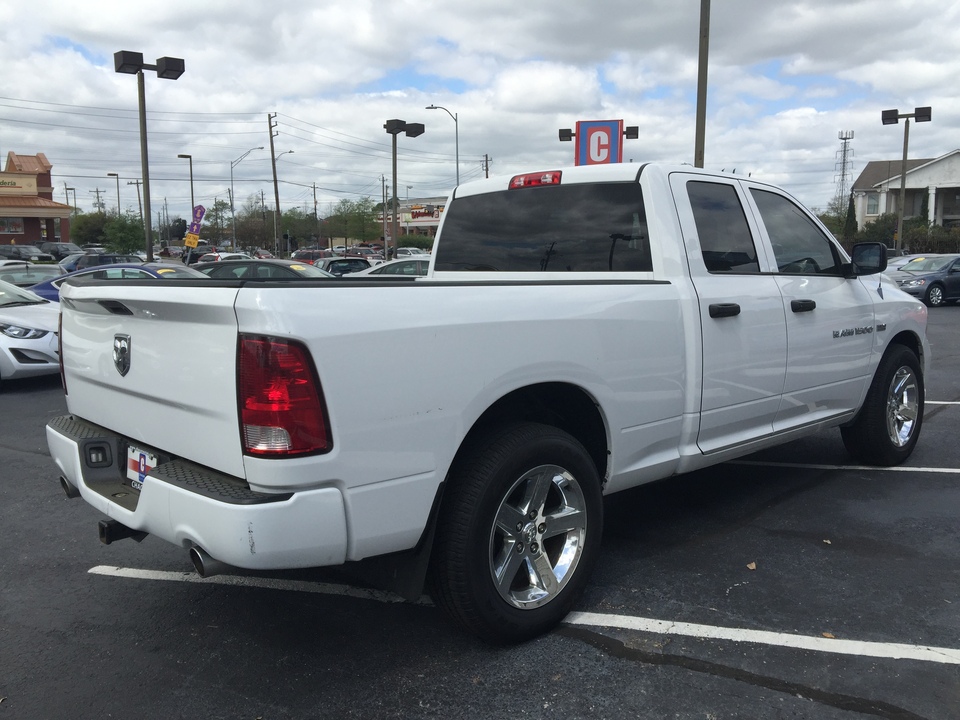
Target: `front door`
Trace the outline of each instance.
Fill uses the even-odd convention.
[[[787,366],[782,401],[775,423],[775,430],[784,430],[854,410],[871,379],[871,358],[876,344],[873,297],[882,292],[879,276],[845,279],[842,269],[843,258],[834,243],[800,206],[790,198],[767,187],[753,186],[748,190],[758,212],[761,228],[772,250],[777,270],[776,280],[782,296],[787,332]]]

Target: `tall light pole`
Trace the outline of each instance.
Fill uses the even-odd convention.
[[[881,113],[882,125],[898,124],[900,118],[905,119],[900,191],[898,206],[898,217],[897,236],[895,242],[895,249],[899,251],[902,247],[903,224],[905,205],[905,189],[907,168],[909,126],[909,118],[914,117],[916,122],[929,122],[932,117],[932,107],[917,107],[913,113],[900,114],[898,109],[886,110]]]
[[[189,163],[189,176],[190,180],[191,202],[191,217],[196,206],[194,195],[194,187],[192,167],[192,155],[188,154],[178,154],[177,158],[184,159],[188,159]]]
[[[456,169],[456,182],[458,186],[460,184],[459,167],[459,152],[458,129],[458,117],[456,113],[451,113],[447,108],[440,106],[433,105],[433,104],[424,108],[429,110],[438,109],[444,110],[455,122],[455,147]]]
[[[118,219],[121,215],[120,194],[120,190],[119,177],[118,173],[114,173],[110,172],[112,173],[107,173],[107,176],[114,177],[116,181],[117,191],[117,199],[118,205],[117,204],[118,215]]]
[[[281,156],[293,152],[293,150],[285,150],[273,158],[273,200],[276,205],[273,215],[273,247],[275,253],[280,242],[280,185],[277,179],[277,161]],[[288,239],[286,245],[285,251],[290,253],[290,240]],[[272,142],[269,148],[273,149]]]
[[[231,181],[230,194],[230,203],[232,219],[232,226],[233,244],[236,245],[236,235],[235,212],[234,195],[233,172],[233,168],[237,165],[254,150],[260,150],[264,149],[264,146],[260,146],[249,149],[238,158],[230,162],[230,177]]]
[[[418,123],[408,123],[399,119],[390,119],[383,126],[387,133],[392,135],[392,204],[393,208],[391,228],[391,239],[397,248],[399,230],[398,217],[397,176],[397,135],[403,131],[408,137],[417,137],[425,132],[424,124]],[[384,258],[389,260],[389,241],[385,238]]]
[[[176,80],[183,74],[185,68],[184,59],[169,57],[158,58],[155,65],[143,63],[143,53],[119,50],[114,55],[116,73],[136,74],[138,79],[139,121],[145,211],[144,215],[145,239],[147,262],[154,262],[151,221],[150,194],[147,143],[147,132],[145,102],[144,69],[154,70],[160,78]]]
[[[279,240],[279,224],[280,208],[278,184],[276,165],[277,162],[282,155],[293,153],[293,149],[277,154],[273,159],[273,178],[275,194],[275,212],[274,216],[275,236],[275,250]],[[289,239],[286,244],[285,251],[289,252]]]

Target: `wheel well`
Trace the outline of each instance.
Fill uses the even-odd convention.
[[[576,438],[585,448],[595,464],[599,477],[605,482],[608,460],[608,447],[606,427],[596,402],[582,388],[564,383],[543,383],[518,389],[501,398],[483,413],[468,433],[460,449],[467,447],[473,439],[494,426],[517,421],[539,422],[559,428]]]
[[[914,333],[907,331],[903,331],[896,335],[890,342],[885,353],[889,352],[890,348],[896,345],[904,346],[910,349],[917,357],[920,361],[922,369],[925,367],[924,362],[923,347],[918,338]]]

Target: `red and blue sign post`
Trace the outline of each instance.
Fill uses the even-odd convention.
[[[616,163],[622,162],[624,128],[622,120],[609,120],[607,121],[577,121],[576,132],[577,141],[575,159],[575,165],[592,165]]]

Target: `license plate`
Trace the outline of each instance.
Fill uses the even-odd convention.
[[[128,446],[127,457],[127,477],[130,481],[132,488],[139,490],[142,488],[143,480],[153,467],[157,465],[157,460],[156,456],[133,446]]]

